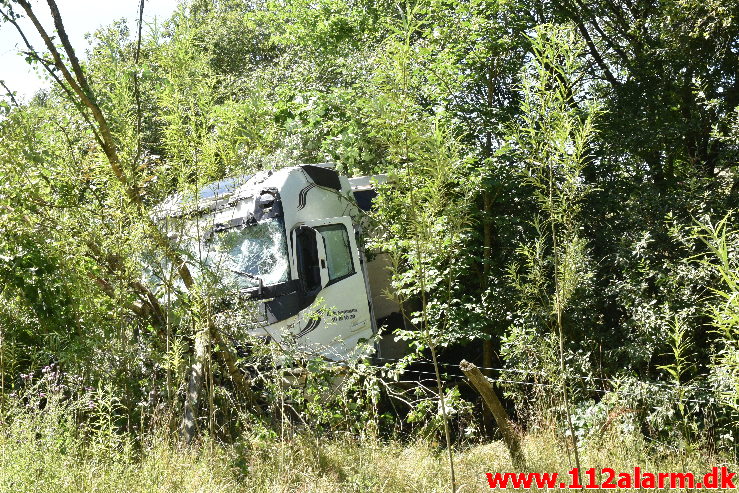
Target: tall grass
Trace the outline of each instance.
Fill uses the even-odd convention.
[[[43,368],[41,376],[21,375],[23,384],[15,395],[0,395],[0,493],[7,492],[328,492],[447,492],[450,474],[440,428],[430,431],[425,427],[384,438],[378,428],[368,423],[364,434],[357,427],[328,429],[282,419],[279,432],[245,415],[239,415],[239,430],[228,444],[207,437],[207,430],[200,430],[200,441],[185,447],[171,425],[174,420],[164,411],[139,424],[126,421],[127,414],[112,387],[85,388],[79,379],[63,374],[54,365]],[[583,468],[610,468],[628,473],[637,465],[648,472],[707,472],[712,466],[728,464],[731,470],[739,471],[735,458],[713,455],[706,446],[663,443],[647,440],[626,413],[611,413],[589,428],[582,438],[581,461]],[[503,442],[460,437],[455,447],[455,471],[460,493],[490,491],[485,473],[516,472]],[[531,419],[532,429],[522,440],[528,472],[556,472],[568,479],[567,472],[574,466],[563,444],[561,422]],[[378,419],[376,413],[345,416],[357,423]],[[335,411],[341,414],[349,411],[340,405]]]
[[[80,410],[50,399],[39,409],[38,402],[6,401],[5,420],[0,426],[0,491],[7,492],[314,492],[439,492],[448,490],[449,474],[444,451],[438,444],[427,440],[387,441],[351,437],[323,439],[295,430],[284,438],[266,438],[247,433],[241,440],[231,444],[220,444],[206,441],[190,447],[183,447],[167,433],[151,433],[134,441],[132,436],[102,426],[76,425],[74,415]],[[726,460],[695,451],[690,456],[645,442],[639,435],[621,435],[615,430],[583,444],[583,467],[609,467],[628,472],[636,465],[653,472],[688,471],[701,473]],[[458,481],[462,492],[490,491],[484,473],[513,471],[509,457],[503,442],[459,446],[456,454]],[[530,471],[566,473],[572,466],[553,432],[543,431],[524,437],[523,445]]]
[[[339,432],[323,435],[315,428],[293,425],[283,420],[280,434],[246,418],[238,439],[228,444],[209,439],[202,429],[200,442],[185,447],[171,430],[166,416],[138,426],[122,419],[126,415],[112,388],[86,388],[50,365],[44,369],[40,378],[22,374],[23,391],[0,399],[0,492],[296,492],[439,492],[448,490],[449,472],[445,451],[435,433],[404,434],[402,439],[380,439],[376,430],[366,433]],[[646,441],[636,427],[619,427],[615,421],[609,419],[600,428],[583,439],[582,467],[607,467],[626,472],[638,465],[650,472],[706,472],[711,466],[732,461],[703,452],[700,447],[678,447]],[[459,492],[489,491],[485,473],[514,472],[507,450],[501,441],[483,444],[478,441],[456,444],[455,462]],[[530,472],[557,472],[564,476],[573,467],[555,424],[543,425],[524,437],[523,446]]]

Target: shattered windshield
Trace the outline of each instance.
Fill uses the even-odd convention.
[[[224,281],[240,288],[258,287],[260,278],[264,285],[274,285],[288,280],[288,254],[282,219],[267,219],[259,222],[214,232],[208,242],[210,249],[208,257],[210,265],[224,276]]]

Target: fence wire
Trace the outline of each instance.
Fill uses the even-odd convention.
[[[671,393],[678,393],[682,390],[701,391],[711,394],[715,393],[715,389],[698,386],[686,386],[681,389],[672,384],[663,382],[647,382],[636,380],[643,389],[647,391],[652,387],[659,387]],[[614,391],[624,394],[623,390],[616,391],[622,380],[597,377],[573,375],[570,377],[586,382],[598,381],[610,384],[612,390],[583,385],[586,391],[603,394]],[[556,388],[561,386],[557,384],[504,378],[485,377],[490,382],[549,388]],[[543,372],[532,370],[486,367],[477,366],[478,369],[500,372],[518,373],[524,375],[531,375],[546,376]],[[422,363],[433,365],[433,361],[421,359],[408,360],[377,357],[373,357],[374,360],[385,361],[396,364],[401,363]],[[402,374],[428,375],[435,378],[437,373],[411,368],[404,368],[396,370]],[[708,404],[714,402],[713,400],[682,397],[677,400],[684,402],[689,402],[701,404]],[[466,381],[467,377],[462,373],[445,372],[439,372],[443,375]],[[454,364],[439,362],[438,366],[446,368],[453,368],[459,370],[459,366]],[[392,369],[386,366],[364,365],[380,370]],[[636,392],[626,393],[631,396],[637,396]],[[695,378],[706,377],[709,375],[699,375]]]

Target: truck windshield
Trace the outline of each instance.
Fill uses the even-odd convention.
[[[223,276],[224,281],[240,288],[250,288],[259,286],[259,279],[266,286],[288,281],[288,262],[287,247],[282,219],[273,218],[250,224],[214,232],[209,241],[208,264]]]

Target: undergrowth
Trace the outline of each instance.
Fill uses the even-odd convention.
[[[76,425],[68,406],[47,400],[39,410],[37,403],[5,401],[6,411],[0,429],[0,491],[5,492],[280,492],[448,492],[448,465],[441,444],[426,440],[383,440],[350,436],[321,439],[307,431],[292,429],[281,438],[257,433],[247,433],[237,442],[225,444],[205,439],[193,446],[185,447],[168,432],[150,432],[137,438],[102,426]],[[711,456],[702,451],[678,452],[663,444],[648,443],[638,434],[630,435],[614,430],[582,445],[583,467],[611,467],[618,471],[631,471],[637,464],[646,471],[669,472],[691,471],[702,474],[712,466],[733,462],[725,458]],[[460,445],[454,450],[458,481],[463,492],[489,491],[485,473],[513,471],[507,451],[502,442]],[[523,444],[529,471],[566,473],[572,466],[560,441],[551,430],[544,430],[524,436]]]

